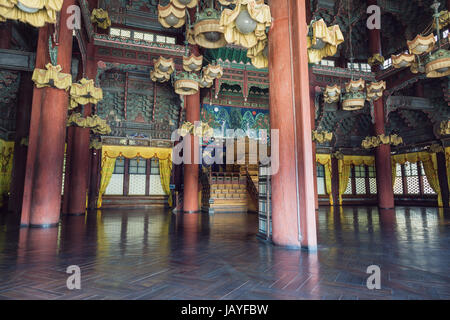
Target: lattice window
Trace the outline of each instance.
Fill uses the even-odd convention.
[[[150,174],[153,175],[158,175],[160,174],[159,165],[159,160],[157,159],[151,159],[151,169]]]
[[[392,59],[390,58],[388,59],[386,59],[383,65],[383,69],[386,69],[390,67],[391,65],[392,67]]]
[[[421,176],[423,188],[423,193],[426,194],[434,195],[436,194],[432,187],[430,185],[425,173],[424,168],[422,163],[420,162],[419,164],[421,172]]]
[[[349,195],[353,194],[352,188],[352,184],[353,174],[352,170],[350,170],[350,173],[348,181],[347,187],[344,193],[344,194]]]
[[[369,182],[369,189],[370,194],[377,194],[376,174],[376,170],[375,166],[368,166]]]
[[[124,175],[122,174],[112,174],[111,180],[110,181],[105,192],[106,195],[123,195],[123,185]]]
[[[144,40],[146,41],[153,42],[154,40],[154,36],[153,34],[145,33],[144,36]]]
[[[62,186],[61,195],[64,195],[64,190],[65,178],[66,162],[66,152],[64,155],[63,165],[62,182]]]
[[[151,175],[150,178],[150,188],[149,186],[150,194],[153,195],[165,195],[164,191],[162,188],[160,177],[159,175]]]
[[[361,63],[361,71],[366,72],[371,72],[372,70],[371,71],[371,66],[369,64],[365,63]]]
[[[401,194],[405,193],[403,192],[402,173],[401,166],[400,164],[396,164],[396,177],[394,187],[394,194]]]
[[[121,32],[121,30],[117,28],[110,28],[110,35],[113,36],[120,36]]]
[[[133,34],[133,38],[135,39],[144,40],[144,33],[142,32],[134,31]]]
[[[326,66],[335,67],[335,62],[334,60],[330,60],[324,59],[320,61],[320,64]]]
[[[163,43],[167,42],[166,41],[166,37],[164,36],[156,35],[156,42]]]
[[[319,195],[324,195],[326,194],[325,179],[325,170],[324,166],[318,163],[317,166],[317,191]]]
[[[366,170],[365,165],[362,165],[358,166],[354,166],[355,172],[355,178],[356,194],[366,194]]]
[[[166,37],[166,43],[171,44],[175,44],[175,38],[171,37]]]
[[[130,174],[129,179],[129,195],[145,195],[146,183],[146,175],[138,174]]]
[[[142,158],[138,157],[140,158],[131,159],[129,163],[129,174],[135,174],[142,175],[146,175],[146,160]]]
[[[125,159],[122,157],[117,157],[115,163],[115,167],[113,173],[114,174],[122,174],[124,173]]]
[[[408,194],[420,194],[420,189],[418,172],[418,168],[416,163],[412,163],[406,162],[404,166],[405,175],[406,179],[407,187]]]

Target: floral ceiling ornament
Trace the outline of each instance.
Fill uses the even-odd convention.
[[[341,88],[337,85],[335,85],[331,86],[327,85],[324,92],[324,101],[329,104],[335,103],[339,101],[341,92]]]
[[[102,28],[103,29],[108,29],[111,25],[111,21],[109,17],[109,15],[107,11],[101,8],[97,8],[92,11],[90,19],[92,23],[96,23],[98,27]]]
[[[70,89],[70,109],[76,108],[79,104],[84,105],[91,103],[92,104],[96,104],[103,99],[103,93],[101,88],[97,88],[94,84],[94,80],[82,78],[78,83],[73,83]]]
[[[365,98],[369,101],[375,101],[381,98],[383,95],[384,90],[386,90],[386,82],[384,81],[380,81],[378,82],[374,82],[370,83],[367,87],[367,98]]]
[[[33,72],[32,78],[37,88],[52,87],[68,91],[72,84],[72,74],[61,73],[62,67],[59,65],[53,66],[50,62],[45,66],[47,70],[41,69],[36,68]]]
[[[196,94],[199,90],[199,79],[196,73],[181,72],[175,76],[175,82],[174,84],[175,92],[183,96]]]
[[[266,29],[270,27],[272,20],[269,6],[265,4],[263,0],[236,0],[234,9],[223,9],[219,24],[224,28],[224,37],[227,43],[238,45],[248,49],[256,46],[259,41],[263,41],[267,38]]]
[[[214,49],[224,47],[227,43],[224,36],[224,28],[220,24],[220,12],[219,12],[213,8],[208,8],[197,14],[195,24],[192,31],[190,31],[192,34],[193,44],[197,44],[202,47],[210,49]],[[190,44],[192,40],[188,39]]]
[[[387,136],[383,134],[375,137],[367,137],[362,141],[361,146],[365,149],[370,149],[379,147],[381,145],[388,145],[397,146],[403,143],[403,139],[399,136],[395,134],[388,136]]]
[[[331,132],[323,131],[321,132],[314,130],[312,132],[312,139],[313,141],[318,143],[323,144],[327,142],[331,142],[333,138],[333,133]]]
[[[385,61],[384,57],[382,56],[378,53],[377,53],[368,59],[368,63],[371,67],[379,65],[383,65]]]
[[[321,19],[316,21],[312,21],[309,27],[307,40],[308,56],[309,63],[315,63],[319,62],[326,57],[333,56],[337,53],[337,49],[340,44],[344,42],[344,37],[340,29],[339,25],[335,25],[328,27],[323,19]]]
[[[176,6],[172,1],[165,6],[158,5],[158,20],[164,28],[178,28],[182,27],[185,23],[186,12],[185,8],[181,8]]]
[[[183,56],[183,69],[188,72],[193,72],[200,71],[202,67],[203,61],[203,56],[196,56],[193,54],[192,53],[190,57]]]
[[[106,120],[101,119],[98,115],[88,116],[90,117],[85,118],[79,113],[72,113],[69,117],[67,122],[67,126],[71,126],[73,125],[84,128],[90,128],[94,133],[99,134],[107,134],[111,133],[111,127],[107,124]]]
[[[171,1],[176,7],[184,9],[187,8],[193,8],[198,5],[198,0],[171,0]]]
[[[31,25],[35,27],[43,27],[47,23],[53,24],[57,22],[57,13],[62,9],[63,0],[0,0],[0,21],[11,20],[17,20]]]

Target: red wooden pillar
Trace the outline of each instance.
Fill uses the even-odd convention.
[[[21,76],[17,108],[16,117],[16,127],[13,164],[11,179],[11,193],[9,203],[9,210],[15,213],[19,213],[21,211],[25,177],[27,154],[27,146],[22,144],[22,139],[28,139],[29,133],[33,92],[33,83],[31,79],[31,74],[27,72],[22,72]]]
[[[272,0],[270,4],[273,20],[269,38],[269,77],[271,90],[270,99],[270,112],[271,130],[279,130],[279,171],[272,176],[272,204],[273,242],[278,245],[294,248],[306,247],[312,250],[316,250],[314,190],[310,108],[309,97],[308,65],[306,54],[306,32],[305,1]]]
[[[11,40],[11,35],[12,35],[11,31],[12,26],[10,21],[6,21],[5,23],[1,24],[0,25],[0,49],[8,49],[10,48]]]
[[[390,209],[394,208],[394,195],[392,183],[391,156],[391,149],[390,145],[381,145],[375,149],[376,163],[376,175],[377,183],[378,205],[380,209]],[[383,97],[374,102],[375,124],[375,135],[385,134],[385,119]],[[369,45],[371,54],[382,54],[380,30],[374,29],[369,31]],[[374,0],[369,0],[367,5],[376,5],[378,1]],[[380,68],[378,66],[374,68]]]
[[[62,213],[68,213],[70,194],[70,180],[73,175],[72,170],[72,159],[73,147],[74,135],[75,127],[71,126],[67,128],[66,148],[65,151],[65,160],[64,183],[64,193],[62,201]]]
[[[73,215],[80,215],[85,213],[86,209],[86,200],[89,183],[89,177],[90,151],[89,147],[90,141],[90,129],[88,128],[75,127],[74,130],[73,144],[71,156],[71,171],[72,175],[70,179],[69,194],[69,201],[67,213]],[[91,43],[88,48],[86,71],[86,77],[89,79],[95,79],[97,72],[97,66],[94,54],[94,47]],[[92,106],[89,104],[84,107],[84,116],[91,116]]]
[[[198,188],[199,165],[195,163],[194,158],[194,152],[197,151],[193,149],[196,145],[194,142],[195,137],[192,134],[190,138],[191,144],[191,164],[184,164],[184,179],[183,202],[183,211],[191,213],[199,211],[198,194],[199,189]],[[186,121],[193,123],[200,120],[200,93],[196,93],[198,94],[187,96],[185,97],[186,109]]]
[[[91,162],[90,179],[89,186],[88,209],[97,209],[97,200],[99,189],[99,181],[101,158],[101,150],[91,149]]]
[[[338,206],[340,205],[339,200],[339,164],[338,166],[339,161],[337,158],[333,157],[331,159],[331,166],[332,174],[331,172],[332,190],[333,206]]]
[[[21,219],[21,226],[28,226],[30,222],[30,215],[31,201],[33,190],[33,186],[35,162],[38,144],[39,126],[41,111],[43,91],[46,89],[42,88],[38,88],[34,87],[33,93],[30,124],[29,133],[29,142],[27,150],[27,155],[24,188],[22,200]],[[45,69],[45,64],[49,61],[48,48],[48,25],[46,25],[39,29],[35,68]]]
[[[437,159],[438,175],[440,187],[442,195],[443,207],[445,208],[449,208],[449,196],[450,196],[449,192],[449,188],[447,175],[446,164],[446,160],[445,153],[441,152],[437,153],[436,152]]]
[[[37,149],[31,206],[30,226],[43,227],[55,226],[58,224],[60,215],[62,175],[67,116],[68,98],[68,91],[50,87],[45,89],[43,93],[42,108],[39,127],[39,134],[37,140],[38,147]],[[57,62],[62,68],[61,72],[70,74],[71,70],[72,48],[73,39],[72,30],[68,29],[65,22],[69,17],[67,10],[68,7],[75,4],[76,0],[67,0],[63,2],[60,19],[63,23],[59,23],[59,42]]]

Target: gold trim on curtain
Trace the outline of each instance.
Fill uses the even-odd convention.
[[[172,148],[160,148],[136,146],[118,146],[104,145],[102,148],[102,161],[101,182],[97,207],[100,208],[102,204],[102,197],[106,190],[111,178],[115,163],[115,159],[120,156],[128,159],[132,159],[140,157],[144,159],[148,159],[157,158],[159,161],[161,183],[164,191],[169,197],[169,205],[172,205],[172,201],[170,189],[170,175],[172,167]]]
[[[325,179],[326,191],[329,197],[329,201],[331,206],[335,203],[333,202],[332,189],[332,174],[331,155],[329,154],[316,154],[316,161],[320,164],[324,166],[325,170]]]
[[[12,169],[14,150],[14,141],[5,141],[0,138],[0,206],[3,206],[3,196],[8,194],[10,190],[11,179]]]
[[[351,165],[358,166],[360,165],[373,166],[375,165],[375,156],[349,156],[345,155],[343,160],[339,160],[338,164],[339,170],[339,204],[342,205],[343,200],[342,196],[347,188],[349,178],[350,174]]]
[[[436,153],[422,152],[417,152],[415,153],[411,153],[395,155],[391,157],[392,166],[395,167],[397,163],[402,165],[407,162],[412,163],[416,163],[420,161],[423,163],[425,174],[430,185],[430,186],[438,196],[438,206],[441,207],[443,206],[442,199],[442,195],[439,183],[438,176],[437,162]]]

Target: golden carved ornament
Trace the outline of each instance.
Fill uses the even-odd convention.
[[[383,65],[385,61],[384,57],[382,56],[378,53],[377,53],[368,59],[368,64],[373,67],[374,66],[379,65]]]
[[[174,3],[170,2],[165,6],[158,5],[158,20],[164,28],[178,28],[182,27],[185,23],[185,19],[186,13],[185,9],[177,7]]]
[[[203,61],[203,56],[196,56],[193,54],[192,54],[188,57],[183,56],[183,69],[188,72],[193,72],[200,71],[202,67]]]
[[[109,15],[107,11],[101,8],[96,8],[98,9],[93,9],[90,19],[92,23],[96,23],[98,27],[102,28],[103,29],[108,29],[111,25],[111,21],[109,17]]]
[[[43,27],[46,23],[55,24],[57,21],[57,13],[62,9],[63,0],[0,0],[0,21],[15,20],[30,24],[35,27]]]
[[[103,93],[101,88],[95,87],[93,79],[87,79],[83,78],[77,83],[72,83],[70,90],[70,109],[77,108],[78,104],[83,105],[90,104],[96,104],[103,99]]]
[[[327,85],[324,92],[324,101],[329,104],[338,102],[340,98],[341,88],[337,85],[335,85],[331,86]]]
[[[374,82],[370,83],[367,87],[367,100],[370,101],[375,101],[381,98],[383,95],[384,90],[386,90],[386,82],[384,81],[380,81],[378,82]]]
[[[61,72],[62,68],[60,65],[54,66],[50,63],[45,66],[47,70],[41,69],[36,68],[33,73],[32,78],[37,88],[52,87],[68,91],[72,83],[72,75]]]
[[[335,25],[328,27],[323,19],[321,19],[312,23],[312,31],[310,25],[309,27],[308,34],[313,35],[307,37],[308,59],[310,63],[315,63],[319,62],[326,57],[333,56],[337,53],[337,49],[340,44],[344,42],[344,37],[340,29],[339,25]]]
[[[427,36],[417,35],[416,38],[411,41],[407,41],[407,43],[410,53],[414,54],[415,55],[420,55],[424,53],[427,53],[433,50],[436,41],[432,32],[431,34]]]
[[[402,53],[398,55],[391,55],[392,63],[394,67],[394,68],[398,69],[399,68],[409,67],[414,63],[416,59],[415,55],[406,53]]]

